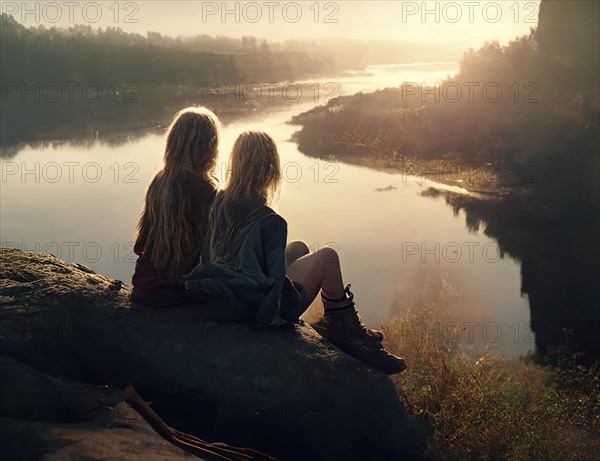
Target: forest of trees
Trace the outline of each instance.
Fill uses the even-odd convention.
[[[200,104],[219,110],[229,111],[235,116],[256,110],[256,102],[230,99],[226,108],[216,91],[233,91],[236,84],[292,81],[314,77],[333,70],[334,66],[325,55],[294,49],[249,36],[238,39],[206,36],[173,38],[149,31],[145,37],[113,27],[95,29],[90,26],[77,25],[67,28],[24,27],[11,16],[3,14],[0,32],[1,76],[2,90],[0,111],[1,137],[0,154],[5,157],[15,155],[23,145],[65,140],[83,144],[99,139],[112,143],[119,143],[168,123],[171,115],[184,106]]]
[[[308,155],[325,157],[330,156],[351,162],[359,160],[388,161],[390,165],[399,164],[406,160],[452,159],[461,162],[495,163],[499,166],[530,162],[542,165],[568,163],[569,168],[558,168],[564,180],[567,170],[573,179],[592,184],[591,172],[596,171],[598,156],[596,148],[599,130],[598,75],[598,23],[581,23],[581,17],[598,18],[593,12],[582,9],[570,24],[578,29],[577,34],[557,33],[555,27],[542,22],[539,28],[502,46],[495,42],[487,43],[479,50],[471,49],[464,53],[458,74],[444,81],[437,89],[410,82],[399,82],[398,86],[371,93],[343,97],[295,117],[293,121],[302,127],[296,136],[300,149]],[[580,2],[584,6],[598,10],[598,3]],[[581,198],[589,201],[593,193]],[[565,21],[568,15],[560,13]]]
[[[67,29],[38,27],[26,28],[10,16],[3,14],[1,31],[2,81],[91,81],[109,84],[119,81],[135,82],[139,85],[198,85],[204,82],[224,82],[228,84],[251,81],[276,81],[291,80],[326,72],[326,60],[298,51],[273,51],[269,43],[254,37],[231,38],[202,36],[183,39],[168,37],[155,32],[148,32],[147,37],[132,33],[126,33],[119,28],[111,27],[95,29],[90,26],[76,25]]]
[[[88,141],[100,138],[108,142],[142,134],[152,127],[167,122],[170,115],[184,105],[203,104],[217,110],[229,111],[233,115],[257,110],[257,102],[243,101],[225,105],[218,96],[210,93],[213,89],[226,92],[237,84],[287,82],[339,75],[347,69],[362,69],[372,63],[401,63],[424,59],[439,60],[455,60],[456,50],[439,49],[433,44],[423,43],[401,44],[394,42],[362,42],[358,40],[289,40],[282,42],[272,42],[253,36],[232,37],[202,35],[187,37],[172,37],[149,31],[145,36],[135,33],[127,33],[118,27],[94,28],[89,25],[76,25],[66,28],[26,27],[4,12],[1,19],[0,36],[2,103],[0,109],[2,136],[0,144],[0,156],[13,156],[22,145],[53,140]]]
[[[303,128],[297,135],[302,151],[310,155],[335,155],[340,159],[354,156],[391,157],[394,152],[400,157],[429,159],[440,158],[449,153],[459,154],[463,159],[484,161],[505,159],[512,160],[527,153],[526,145],[533,139],[540,141],[539,136],[556,123],[563,128],[572,127],[574,136],[583,131],[592,133],[597,127],[598,100],[597,63],[592,59],[583,60],[588,69],[574,69],[572,63],[565,64],[539,50],[535,35],[531,34],[514,40],[504,47],[495,42],[485,44],[481,49],[466,51],[460,63],[460,72],[454,77],[445,81],[436,89],[414,82],[399,82],[399,86],[372,93],[341,97],[324,107],[317,107],[293,119]]]

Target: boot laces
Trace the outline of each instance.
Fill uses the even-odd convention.
[[[351,284],[349,284],[345,287],[344,292],[345,292],[347,297],[346,299],[352,301],[353,301],[353,294],[350,290]]]
[[[346,294],[348,299],[352,302],[353,306],[354,316],[352,316],[352,322],[360,329],[366,334],[368,334],[368,330],[366,326],[363,322],[357,310],[354,306],[353,298],[353,294],[350,290],[351,284],[348,284],[345,288],[344,290]]]

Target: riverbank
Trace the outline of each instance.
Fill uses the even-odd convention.
[[[124,82],[110,86],[93,88],[93,98],[49,101],[34,95],[24,101],[17,98],[9,98],[1,107],[3,135],[0,144],[0,158],[10,158],[26,147],[38,148],[50,145],[55,146],[63,144],[85,147],[98,142],[113,146],[121,145],[157,132],[164,132],[176,112],[187,106],[204,106],[214,111],[223,124],[239,121],[262,111],[277,111],[300,104],[325,102],[336,93],[325,91],[325,83],[283,81],[266,83],[254,82],[229,85],[213,83],[194,85],[141,85]]]
[[[330,153],[324,160],[343,163],[401,176],[403,180],[410,176],[414,177],[425,185],[435,188],[451,187],[453,191],[462,192],[471,196],[477,196],[482,199],[509,194],[527,194],[531,189],[523,185],[519,178],[524,175],[522,166],[516,164],[509,168],[503,168],[490,162],[479,164],[475,162],[465,162],[447,159],[421,160],[417,158],[408,158],[396,159],[380,158],[376,155],[368,154],[361,156],[344,157],[340,159]],[[525,169],[531,169],[528,165]]]

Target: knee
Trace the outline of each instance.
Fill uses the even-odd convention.
[[[307,244],[303,241],[293,241],[287,245],[286,250],[292,252],[296,254],[300,257],[310,253],[310,250]]]
[[[338,253],[334,248],[328,247],[324,247],[318,250],[318,260],[324,263],[333,264],[339,264],[339,257]]]
[[[287,265],[288,265],[300,258],[310,253],[310,249],[306,243],[302,241],[293,241],[287,245],[285,252]]]

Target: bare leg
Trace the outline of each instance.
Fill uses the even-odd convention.
[[[297,259],[287,267],[287,275],[293,280],[300,282],[305,288],[309,304],[314,300],[321,289],[325,296],[334,299],[344,298],[345,294],[338,253],[333,249],[328,247],[324,247],[315,252],[307,254]]]
[[[316,297],[320,290],[325,310],[325,315],[321,321],[312,324],[313,328],[324,337],[352,356],[368,364],[384,370],[390,375],[404,371],[407,367],[404,360],[388,353],[381,345],[383,334],[377,331],[367,329],[362,322],[355,309],[351,293],[347,298],[342,279],[339,258],[337,252],[331,248],[325,247],[311,254],[304,242],[292,242],[286,249],[286,273],[293,281],[300,282],[304,287],[306,297],[298,306],[298,316],[304,312]],[[344,305],[353,309],[342,308]]]

